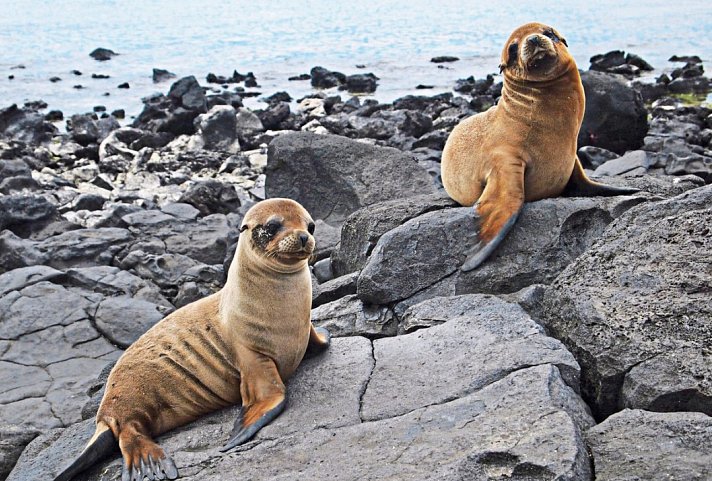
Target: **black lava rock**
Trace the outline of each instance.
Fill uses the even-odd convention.
[[[97,48],[89,54],[93,58],[98,61],[107,61],[118,54],[109,49],[103,48]]]
[[[152,79],[154,83],[157,83],[171,79],[176,77],[176,75],[168,70],[153,68],[152,75]]]

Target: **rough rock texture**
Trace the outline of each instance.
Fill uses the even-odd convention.
[[[459,270],[471,246],[476,243],[475,220],[472,208],[455,208],[430,212],[410,220],[382,236],[361,273],[358,283],[358,296],[367,303],[385,304],[401,300],[423,291],[420,300],[439,295],[513,292],[534,283],[549,283],[574,259],[593,243],[611,221],[632,206],[645,201],[645,197],[633,197],[548,199],[526,204],[514,227],[499,247],[484,264],[475,270],[465,273]]]
[[[316,326],[325,327],[335,337],[360,335],[370,337],[394,336],[397,332],[397,321],[391,309],[384,306],[370,306],[366,305],[354,295],[348,295],[332,302],[321,305],[312,310],[312,321]]]
[[[403,316],[411,327],[437,319],[441,324],[409,335],[374,340],[374,354],[376,365],[362,401],[362,415],[364,420],[376,420],[403,414],[423,406],[441,403],[477,390],[519,369],[542,364],[556,365],[566,383],[576,389],[578,385],[579,368],[574,358],[559,341],[546,336],[543,330],[518,306],[488,295],[467,295],[431,299],[413,307]]]
[[[295,472],[308,479],[401,479],[405,476],[418,479],[476,479],[504,475],[535,480],[562,479],[591,479],[590,467],[582,433],[593,421],[578,397],[562,380],[556,367],[550,364],[523,368],[457,398],[433,405],[423,405],[408,413],[375,421],[362,421],[359,412],[362,393],[368,390],[371,370],[381,361],[372,359],[370,341],[356,337],[335,340],[327,353],[306,361],[288,385],[289,405],[283,414],[258,434],[255,440],[225,456],[217,451],[231,429],[237,409],[224,410],[159,438],[162,446],[173,454],[183,479],[224,479],[226,471],[250,473],[250,479],[293,479]],[[51,431],[30,443],[8,480],[15,481],[52,477],[72,457],[78,454],[94,429],[90,420],[65,429]],[[91,470],[89,479],[119,480],[121,460],[113,459]],[[459,370],[459,378],[468,379],[469,372]]]
[[[550,332],[566,344],[583,366],[582,388],[584,395],[599,416],[606,417],[622,407],[670,410],[683,406],[709,413],[712,408],[709,347],[712,343],[712,305],[709,301],[712,278],[708,254],[712,248],[712,186],[705,186],[661,202],[636,207],[615,221],[594,246],[568,267],[546,291],[540,316]]]
[[[647,112],[640,94],[628,86],[616,75],[593,71],[587,71],[580,74],[586,96],[586,106],[584,119],[578,137],[578,146],[594,145],[621,154],[628,150],[639,148],[642,144],[648,129]]]
[[[332,270],[336,276],[342,276],[361,269],[366,263],[374,247],[382,235],[411,219],[428,212],[458,205],[443,193],[416,196],[408,198],[382,202],[360,209],[348,217],[341,229],[341,236],[339,245],[332,253]]]
[[[320,135],[305,132],[283,135],[270,142],[268,153],[266,191],[267,197],[289,197],[302,203],[315,219],[322,219],[329,223],[339,223],[359,208],[399,197],[409,197],[425,193],[435,193],[436,189],[428,174],[409,156],[394,149],[377,147],[339,137]]]
[[[709,456],[712,451],[712,418],[699,413],[660,413],[627,409],[613,415],[600,424],[587,431],[586,437],[591,450],[597,481],[656,480],[702,481],[712,479],[712,463]]]

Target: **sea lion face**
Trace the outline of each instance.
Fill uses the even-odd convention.
[[[247,235],[249,239],[249,245],[252,250],[261,256],[266,263],[280,270],[298,265],[304,262],[312,256],[315,246],[315,241],[313,236],[315,225],[309,213],[298,203],[289,199],[276,198],[262,201],[251,208],[245,216],[241,229],[241,235]]]
[[[566,40],[552,27],[539,23],[528,23],[516,29],[510,36],[502,52],[500,67],[500,72],[504,73],[505,77],[520,81],[541,82],[555,79],[567,72],[571,67],[576,68],[575,62],[568,51]]]

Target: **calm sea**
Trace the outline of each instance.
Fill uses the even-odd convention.
[[[140,98],[153,92],[166,91],[170,83],[152,84],[152,67],[167,69],[180,76],[193,74],[203,82],[208,71],[227,76],[234,70],[254,72],[264,94],[285,90],[298,97],[311,91],[309,82],[288,82],[288,77],[302,73],[317,65],[347,73],[372,72],[381,78],[375,98],[388,102],[409,92],[418,84],[433,85],[432,94],[450,90],[456,79],[471,75],[480,76],[496,71],[500,49],[511,31],[522,23],[535,20],[551,24],[565,35],[580,68],[588,68],[590,55],[620,48],[640,55],[661,71],[674,67],[666,60],[673,54],[696,54],[712,60],[712,9],[705,0],[588,1],[556,2],[433,0],[404,0],[381,2],[363,2],[332,0],[215,1],[175,0],[0,0],[0,107],[39,98],[68,114],[89,111],[97,104],[109,109],[124,108],[132,116],[141,110]],[[108,62],[97,62],[87,55],[100,45],[121,54]],[[428,61],[435,55],[455,55],[462,60],[441,68]],[[109,79],[91,79],[91,74],[110,75]],[[131,84],[128,90],[116,88],[123,81]],[[48,80],[54,75],[63,79],[55,84]],[[84,73],[80,77],[71,73],[74,68]]]

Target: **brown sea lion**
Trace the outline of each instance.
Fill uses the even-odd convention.
[[[585,96],[577,66],[567,47],[567,42],[554,28],[538,23],[528,23],[518,28],[511,34],[502,51],[500,69],[504,76],[502,94],[497,105],[484,112],[465,119],[454,128],[447,141],[442,156],[442,177],[444,186],[450,197],[465,207],[475,205],[479,241],[462,267],[466,271],[478,267],[498,245],[515,222],[524,202],[562,195],[606,196],[632,194],[638,190],[607,186],[590,180],[586,175],[577,156],[577,138],[584,114]]]
[[[297,202],[287,199],[271,199],[260,202],[250,209],[244,218],[234,260],[230,267],[226,284],[221,291],[177,310],[155,325],[126,350],[109,375],[104,395],[96,417],[96,431],[79,458],[55,479],[68,480],[114,449],[117,441],[124,460],[122,480],[174,479],[179,475],[175,463],[152,438],[216,410],[239,403],[243,406],[224,451],[246,442],[285,408],[285,380],[294,372],[308,348],[320,350],[329,346],[330,336],[326,330],[314,328],[310,322],[311,284],[308,261],[314,250],[314,223],[306,210]]]

